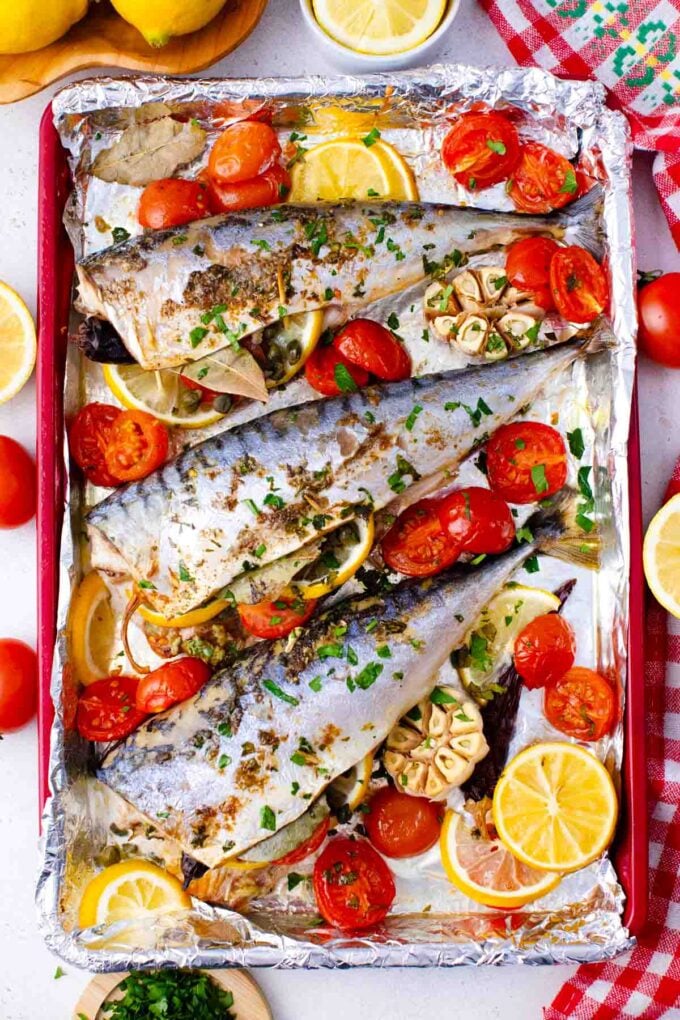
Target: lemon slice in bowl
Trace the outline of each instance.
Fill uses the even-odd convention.
[[[28,309],[20,296],[7,284],[0,282],[0,404],[5,402],[17,394],[28,380],[34,368],[36,356],[36,336],[34,322]]]
[[[125,861],[109,866],[91,880],[84,891],[79,910],[79,926],[83,928],[106,923],[144,918],[151,914],[162,914],[191,909],[191,897],[183,890],[180,881],[163,869],[143,859]]]
[[[578,745],[565,742],[545,742],[526,747],[507,764],[496,786],[493,799],[493,821],[499,837],[512,854],[531,868],[547,871],[573,872],[592,862],[607,848],[614,834],[618,812],[617,796],[609,772],[591,752]]]
[[[196,391],[190,389],[180,382],[180,369],[168,369],[149,371],[142,369],[139,365],[117,364],[104,364],[103,369],[104,379],[113,394],[125,408],[146,411],[167,425],[190,429],[205,427],[218,421],[224,416],[213,408],[196,402]]]
[[[337,816],[347,810],[352,813],[365,800],[371,779],[374,761],[374,755],[371,751],[359,762],[336,778],[329,786],[326,791],[327,799],[333,813]]]
[[[657,513],[650,523],[645,538],[643,548],[643,561],[646,580],[655,598],[670,614],[680,618],[680,493],[670,499]]]
[[[413,49],[425,41],[437,29],[446,12],[447,0],[312,0],[312,10],[320,27],[337,42],[358,52],[376,55],[395,54]]]
[[[374,539],[374,518],[372,512],[366,516],[358,517],[329,533],[322,546],[319,557],[292,580],[291,587],[298,596],[306,600],[320,598],[343,584],[353,576],[368,556],[372,548]]]
[[[402,156],[389,144],[377,139],[368,144],[360,137],[347,136],[323,143],[308,150],[303,159],[295,164],[291,171],[292,186],[288,201],[292,203],[313,203],[321,201],[333,202],[348,199],[417,200],[418,194],[412,172]]]
[[[110,600],[110,593],[102,578],[95,570],[84,577],[73,596],[69,612],[68,633],[70,659],[78,680],[85,686],[109,675],[115,639],[116,623]]]

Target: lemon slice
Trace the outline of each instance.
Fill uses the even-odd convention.
[[[79,910],[79,925],[84,928],[100,924],[143,918],[151,914],[161,914],[191,909],[191,899],[177,879],[161,868],[142,859],[125,861],[108,867],[89,882],[84,891]]]
[[[0,404],[6,402],[20,391],[28,380],[34,368],[36,356],[36,336],[34,322],[27,307],[19,295],[5,283],[0,282]]]
[[[670,499],[656,514],[649,525],[643,545],[643,559],[645,575],[650,588],[657,601],[671,614],[680,618],[680,493]]]
[[[506,908],[518,908],[546,894],[559,884],[562,876],[533,869],[513,857],[509,850],[496,838],[486,838],[479,828],[470,829],[458,812],[448,810],[445,816],[440,835],[440,847],[442,863],[449,879],[460,891],[474,901],[491,907]]]
[[[472,693],[484,700],[492,693],[488,687],[489,682],[498,675],[500,667],[510,661],[515,640],[524,627],[538,616],[557,611],[560,606],[560,599],[552,592],[531,586],[515,585],[503,588],[484,609],[466,638],[464,646],[456,652],[455,660],[462,683]]]
[[[269,327],[271,334],[267,339],[267,366],[265,373],[267,388],[274,388],[287,382],[299,372],[316,346],[323,330],[324,316],[323,310],[319,309],[312,312],[289,316],[275,327]]]
[[[394,54],[410,50],[421,44],[436,30],[446,12],[446,0],[312,0],[313,13],[321,28],[337,42],[358,52],[379,55]]]
[[[499,837],[512,854],[530,867],[548,871],[573,872],[592,862],[607,848],[614,834],[618,811],[617,797],[610,774],[594,755],[580,746],[564,742],[544,742],[527,747],[508,763],[497,784],[493,799],[493,819]]]
[[[363,802],[367,794],[372,774],[374,759],[374,755],[371,751],[359,762],[334,780],[327,789],[326,793],[328,802],[332,810],[336,815],[344,809],[352,812]]]
[[[103,368],[104,378],[110,390],[125,408],[149,412],[165,424],[189,429],[205,427],[220,420],[224,416],[210,407],[195,403],[196,391],[190,389],[181,382],[179,368],[148,371],[137,365],[104,364]]]
[[[412,172],[400,154],[388,143],[378,140],[367,146],[360,137],[348,136],[323,143],[308,150],[301,161],[297,162],[291,170],[292,186],[288,201],[294,203],[334,202],[345,199],[365,200],[372,198],[387,200],[417,200],[418,194]]]
[[[99,574],[94,571],[84,577],[74,594],[70,608],[68,630],[71,662],[80,683],[87,685],[108,675],[114,647],[116,623],[110,600],[110,592]]]
[[[167,618],[146,604],[141,604],[137,610],[140,616],[147,622],[157,627],[178,629],[197,626],[211,620],[234,603],[227,600],[216,599],[206,605],[174,617]]]
[[[364,517],[359,517],[343,525],[328,535],[321,548],[319,558],[291,581],[291,586],[296,594],[305,600],[318,599],[339,587],[353,576],[368,556],[372,548],[374,539],[374,518],[372,513]]]

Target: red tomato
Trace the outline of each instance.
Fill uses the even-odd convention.
[[[517,166],[520,153],[519,137],[513,124],[498,112],[466,113],[456,120],[444,140],[442,147],[443,161],[456,180],[470,190],[481,190],[507,178]]]
[[[443,810],[441,805],[422,797],[416,797],[401,793],[392,786],[385,786],[378,790],[368,803],[369,812],[363,817],[368,837],[377,850],[388,857],[399,858],[411,857],[424,853],[436,843],[439,837]]]
[[[521,290],[530,292],[536,304],[550,311],[554,305],[550,289],[549,269],[553,255],[559,250],[559,245],[550,238],[537,236],[524,238],[513,243],[508,250],[506,262],[506,274],[511,284]]]
[[[32,518],[36,511],[36,470],[34,460],[21,445],[9,437],[0,435],[0,529],[10,529],[22,525]]]
[[[169,439],[167,427],[147,412],[136,410],[127,410],[120,413],[113,423],[105,451],[105,460],[108,471],[120,482],[132,481],[144,478],[164,462],[168,454]]]
[[[668,273],[643,286],[638,293],[639,331],[639,342],[642,351],[653,360],[671,367],[680,367],[680,273]]]
[[[544,710],[549,723],[567,735],[585,741],[596,741],[611,731],[616,721],[617,708],[614,690],[604,677],[588,668],[574,667],[555,683],[546,688],[544,696]]]
[[[556,613],[550,613],[536,618],[527,625],[517,637],[514,647],[514,660],[515,668],[529,689],[544,687],[557,681],[573,666],[576,648],[576,642],[573,630],[567,621]]]
[[[137,677],[120,675],[97,681],[85,688],[78,702],[77,717],[77,727],[80,734],[86,739],[93,741],[106,741],[122,739],[134,730],[148,716],[136,708],[136,694],[139,682]]]
[[[289,866],[300,862],[305,859],[317,850],[323,842],[330,826],[330,816],[321,821],[312,834],[302,843],[296,848],[287,854],[273,862],[273,864]]]
[[[177,178],[166,178],[150,182],[145,188],[141,196],[138,211],[138,219],[141,226],[154,229],[165,229],[186,224],[210,215],[207,189],[202,182]]]
[[[114,422],[121,414],[120,408],[112,405],[97,403],[91,403],[84,406],[78,413],[70,429],[69,440],[71,455],[86,477],[92,484],[111,488],[119,483],[119,479],[110,473],[106,465],[105,453],[109,440]]]
[[[211,668],[200,658],[187,656],[163,665],[142,677],[137,688],[135,702],[137,710],[143,713],[160,713],[175,704],[186,700],[198,692],[210,677],[212,672]]]
[[[385,381],[400,381],[411,377],[411,359],[404,347],[387,328],[378,323],[368,319],[357,318],[349,322],[334,338],[333,345],[343,355],[346,360]]]
[[[241,604],[237,607],[242,624],[249,633],[259,638],[272,640],[286,636],[294,629],[306,623],[313,614],[318,600],[305,600],[289,596],[282,596],[273,601],[266,601],[251,605]]]
[[[563,487],[567,476],[567,451],[561,435],[552,427],[541,423],[525,421],[503,425],[493,433],[487,445],[487,474],[490,487],[507,502],[519,504],[530,503],[549,497]]]
[[[515,527],[512,515],[506,502],[493,492],[483,487],[469,487],[454,492],[442,499],[439,505],[439,521],[446,533],[465,551],[477,554],[485,553],[489,554],[503,552],[511,545],[515,536]]]
[[[305,364],[305,376],[309,384],[316,390],[325,396],[339,396],[342,392],[349,393],[366,385],[369,380],[369,373],[363,368],[350,362],[334,345],[315,347]]]
[[[3,638],[0,642],[0,732],[10,732],[23,726],[35,715],[37,704],[37,678],[38,670],[37,657],[33,649],[23,642],[15,639]]]
[[[592,322],[605,308],[609,297],[607,279],[601,266],[588,252],[578,246],[569,246],[558,251],[553,258],[550,267],[550,282],[553,299],[559,313],[569,321],[577,323]]]
[[[383,538],[381,546],[383,558],[389,567],[406,575],[423,577],[434,575],[454,563],[462,551],[461,539],[452,538],[442,526],[439,516],[439,500],[423,499],[404,510]]]
[[[281,149],[276,135],[270,125],[260,121],[244,120],[229,125],[217,138],[210,153],[208,164],[208,171],[211,177],[221,184],[238,183],[250,180],[262,174],[270,168],[281,154]]]
[[[210,204],[213,212],[220,213],[274,205],[285,200],[291,188],[291,179],[287,170],[277,164],[263,174],[250,180],[239,183],[222,184],[214,180],[209,181]]]
[[[396,892],[391,872],[384,861],[367,841],[339,836],[331,839],[315,863],[313,875],[313,886],[319,911],[328,923],[344,930],[355,930],[371,927],[381,922],[387,914],[393,902]]]
[[[521,157],[508,184],[508,192],[518,210],[531,213],[545,213],[568,204],[575,197],[578,187],[574,169],[571,163],[564,157],[548,147],[536,142],[529,142],[521,146]]]

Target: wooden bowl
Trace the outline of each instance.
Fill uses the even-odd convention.
[[[234,1004],[231,1010],[238,1020],[273,1020],[272,1013],[262,992],[248,972],[235,969],[211,970],[205,971],[217,984],[232,992],[234,997]],[[74,1020],[84,1016],[89,1020],[105,1020],[106,1015],[101,1012],[101,1008],[105,1003],[113,1001],[121,995],[116,991],[121,982],[128,976],[126,972],[98,975],[89,983],[75,1007],[72,1016]]]
[[[164,47],[157,49],[151,47],[139,32],[116,12],[107,1],[100,3],[93,3],[87,15],[56,42],[37,51],[15,55],[0,55],[0,104],[10,103],[36,93],[51,83],[73,72],[92,67],[116,67],[159,74],[185,74],[203,69],[218,61],[242,43],[258,24],[268,0],[228,0],[220,13],[204,28],[191,34],[174,38]]]

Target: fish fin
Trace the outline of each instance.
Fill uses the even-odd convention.
[[[570,564],[596,569],[600,566],[601,540],[596,530],[586,533],[576,520],[579,513],[578,501],[582,499],[581,494],[570,488],[565,488],[532,515],[527,524],[534,537],[532,548],[543,552]]]
[[[586,357],[607,350],[612,350],[616,348],[617,342],[609,321],[606,317],[601,315],[592,325],[580,329],[577,340],[580,346],[578,357]]]
[[[556,218],[564,230],[564,240],[567,244],[578,245],[586,249],[596,258],[601,260],[604,252],[602,231],[599,216],[604,196],[602,187],[598,184],[593,187],[584,195],[561,210]]]

